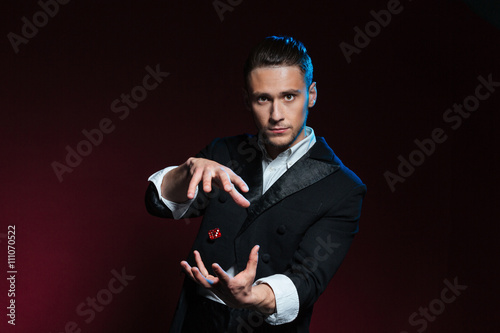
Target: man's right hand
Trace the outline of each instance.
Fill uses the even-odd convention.
[[[250,202],[240,194],[236,188],[237,187],[244,192],[248,192],[249,189],[246,183],[230,169],[214,161],[202,158],[189,158],[185,163],[167,173],[164,178],[161,187],[162,196],[168,200],[176,202],[181,202],[194,198],[197,186],[202,182],[204,191],[208,193],[212,191],[212,185],[225,190],[239,206],[246,208],[250,206]]]

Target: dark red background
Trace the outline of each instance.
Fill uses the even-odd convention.
[[[474,93],[480,75],[500,82],[500,56],[499,7],[485,2],[402,0],[403,10],[348,64],[339,47],[340,42],[353,43],[355,25],[363,28],[372,18],[369,11],[386,9],[388,1],[317,2],[244,0],[220,19],[210,1],[104,1],[73,1],[59,7],[59,12],[15,53],[6,35],[10,32],[21,34],[23,15],[30,20],[41,9],[36,1],[4,1],[2,7],[2,69],[0,77],[1,141],[0,328],[9,332],[63,332],[66,324],[74,320],[83,332],[167,332],[181,286],[180,261],[186,256],[197,230],[198,220],[166,221],[147,215],[143,202],[148,176],[160,168],[181,163],[214,138],[255,131],[252,118],[242,105],[241,66],[251,46],[269,34],[289,34],[305,42],[314,61],[319,101],[311,112],[309,123],[319,136],[324,136],[341,159],[369,186],[358,235],[344,264],[316,305],[311,332],[415,332],[423,326],[410,326],[409,316],[441,295],[444,278],[469,287],[426,327],[426,332],[497,332],[499,328],[498,283],[498,136],[500,87],[455,131],[441,119],[445,110]],[[384,177],[384,171],[397,172],[399,154],[407,158],[416,147],[413,140],[429,138],[434,128],[442,128],[449,137],[392,193]],[[66,145],[75,148],[84,137],[81,131],[97,128],[102,118],[109,118],[115,127],[71,173],[65,173],[60,183],[50,163],[65,163]],[[171,74],[121,121],[110,107],[113,101],[142,83],[146,66],[156,67]],[[107,287],[114,269],[136,277],[88,324],[75,310],[78,305]],[[17,276],[16,285],[16,327],[7,324],[7,225],[16,225]]]

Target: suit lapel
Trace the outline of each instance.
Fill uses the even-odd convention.
[[[259,197],[256,195],[252,197],[251,206],[247,209],[248,215],[237,236],[244,232],[255,219],[266,210],[285,198],[317,182],[331,174],[340,168],[339,163],[340,163],[322,137],[318,137],[315,145],[298,161],[288,170],[267,190],[265,194]],[[260,171],[257,175],[261,177],[254,176],[253,180],[260,180],[260,185],[254,184],[262,193],[262,168],[260,164]]]

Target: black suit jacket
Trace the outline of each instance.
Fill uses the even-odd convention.
[[[229,167],[243,178],[251,190],[245,195],[252,205],[246,209],[238,206],[223,190],[215,189],[210,193],[204,193],[200,187],[198,197],[184,217],[204,216],[192,249],[200,251],[205,263],[218,262],[222,268],[227,269],[235,264],[239,272],[245,268],[250,251],[254,245],[260,245],[256,279],[280,273],[288,276],[297,288],[300,305],[299,316],[291,323],[286,325],[288,332],[307,332],[314,303],[324,290],[343,260],[358,229],[362,201],[367,188],[356,175],[343,165],[323,139],[319,136],[315,145],[262,195],[262,178],[261,153],[254,136],[243,135],[235,137],[216,139],[196,156],[213,160]],[[170,210],[162,203],[153,184],[149,186],[146,197],[146,205],[151,214],[162,217],[172,217]],[[191,290],[192,283],[186,283],[174,321],[174,327],[182,322]],[[207,233],[214,228],[220,228],[221,237],[211,241]],[[192,251],[187,260],[191,265],[195,265]]]

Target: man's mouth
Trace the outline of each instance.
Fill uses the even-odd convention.
[[[269,128],[269,131],[276,134],[280,134],[285,132],[289,129],[286,127],[279,127],[275,128]]]

